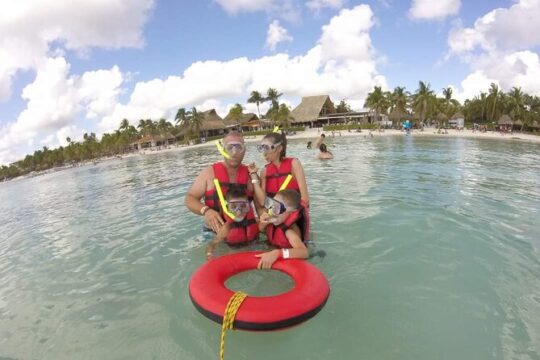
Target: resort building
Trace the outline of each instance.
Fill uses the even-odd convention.
[[[200,136],[205,138],[219,135],[224,134],[226,127],[224,120],[220,117],[214,109],[212,109],[202,112],[202,123],[200,129]]]
[[[240,114],[239,116],[234,116],[229,113],[224,119],[224,122],[228,130],[233,130],[233,129],[244,132],[245,131],[253,131],[261,129],[265,124],[265,122],[261,121],[257,115],[253,113]]]
[[[328,95],[313,96],[303,97],[301,103],[291,112],[290,116],[292,117],[291,124],[295,126],[299,126],[320,127],[324,125],[338,124],[355,123],[361,124],[372,123],[376,121],[374,113],[369,111],[338,113],[336,112],[334,104]],[[389,118],[381,113],[378,120],[386,122]]]

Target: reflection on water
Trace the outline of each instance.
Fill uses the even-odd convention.
[[[233,332],[227,338],[228,357],[240,359],[291,358],[303,359],[354,358],[379,359],[540,359],[540,222],[540,147],[536,144],[471,139],[395,137],[367,139],[338,137],[328,140],[336,159],[326,162],[315,159],[316,151],[305,149],[305,142],[291,142],[288,151],[302,160],[310,189],[313,232],[316,247],[328,255],[311,259],[329,278],[332,290],[327,306],[311,321],[286,331],[267,333]],[[160,154],[111,161],[0,185],[0,357],[23,359],[83,359],[108,358],[211,359],[217,357],[220,328],[196,312],[186,292],[190,276],[204,260],[205,245],[200,232],[200,218],[188,212],[183,205],[183,197],[198,172],[220,156],[212,147]],[[251,272],[230,280],[229,287],[270,294],[286,291],[293,283],[276,272]],[[264,162],[251,143],[245,161]],[[223,245],[217,253],[230,251]]]

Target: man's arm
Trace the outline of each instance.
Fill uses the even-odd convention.
[[[203,215],[205,220],[205,224],[217,233],[224,223],[225,223],[219,213],[212,209],[208,209],[200,202],[204,196],[207,186],[207,182],[211,180],[214,176],[212,167],[208,167],[201,172],[188,191],[185,198],[185,206],[192,212],[199,215]]]
[[[188,209],[192,212],[196,214],[201,215],[201,210],[204,206],[201,201],[206,191],[208,179],[212,177],[211,171],[211,167],[208,167],[200,172],[200,173],[197,177],[188,191],[185,198],[185,204]]]

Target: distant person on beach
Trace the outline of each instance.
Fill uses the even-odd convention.
[[[317,138],[316,142],[315,140],[314,146],[315,148],[319,148],[320,145],[324,142],[325,138],[326,137],[324,133],[322,133],[319,138]]]
[[[323,160],[332,159],[334,158],[333,154],[329,151],[328,152],[327,147],[325,144],[321,144],[319,147],[320,152],[319,153],[317,157],[319,159]]]
[[[251,179],[254,186],[255,198],[257,204],[259,208],[263,206],[266,197],[273,198],[278,191],[285,189],[291,189],[299,191],[302,200],[307,204],[309,203],[309,198],[307,186],[303,168],[298,158],[286,157],[287,140],[284,133],[271,132],[265,136],[257,148],[268,162],[259,177],[257,166],[253,163],[248,166]]]
[[[217,245],[223,242],[233,246],[245,245],[254,241],[258,238],[259,230],[259,226],[256,221],[253,208],[245,190],[239,184],[229,186],[226,198],[227,213],[223,214],[226,221],[224,225],[220,228],[207,248],[206,256],[209,261],[213,256],[214,251]]]
[[[269,197],[265,203],[266,212],[261,215],[259,229],[266,232],[269,243],[278,248],[255,256],[260,258],[258,265],[258,269],[270,269],[275,261],[280,258],[285,259],[292,259],[297,258],[304,259],[308,257],[309,253],[306,243],[309,236],[309,221],[307,215],[307,208],[304,206],[299,193],[295,190],[285,189],[278,192],[271,200]]]
[[[308,141],[307,144],[307,149],[311,149],[312,147],[312,141]]]
[[[218,148],[224,157],[223,162],[218,162],[202,170],[188,191],[185,198],[185,205],[193,213],[204,217],[204,225],[205,229],[217,233],[225,223],[223,205],[219,198],[219,191],[225,196],[231,184],[237,184],[246,191],[247,195],[251,197],[253,193],[253,185],[250,180],[248,167],[242,164],[246,149],[242,135],[236,131],[232,131],[225,135],[222,141],[217,143]],[[220,191],[215,190],[217,185]],[[200,203],[203,199],[204,203]]]

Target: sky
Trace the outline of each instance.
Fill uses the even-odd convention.
[[[246,101],[253,89],[265,93],[270,86],[283,93],[281,100],[294,109],[303,96],[328,94],[335,103],[344,98],[356,110],[362,109],[367,94],[377,85],[388,91],[399,85],[414,93],[420,81],[427,82],[437,94],[450,85],[458,101],[473,97],[494,83],[506,91],[516,86],[530,94],[540,95],[540,0],[378,0],[364,1],[342,0],[83,0],[0,0],[0,164],[9,164],[45,146],[52,148],[67,145],[66,137],[79,141],[85,132],[99,135],[116,130],[124,117],[136,126],[140,119],[173,119],[178,108],[215,109],[223,117],[236,102],[242,104],[247,112],[256,112],[256,106]]]

